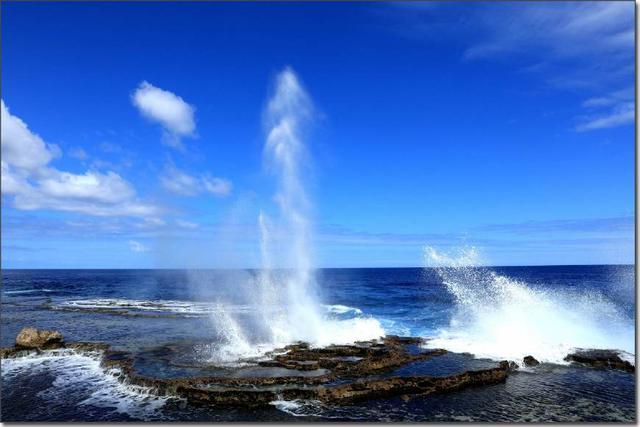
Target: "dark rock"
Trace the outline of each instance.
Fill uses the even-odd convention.
[[[16,338],[16,342],[15,347],[19,349],[52,349],[65,347],[62,335],[57,331],[38,330],[32,327],[24,327],[19,333]]]
[[[257,366],[283,367],[294,373],[287,376],[244,376],[231,374],[227,376],[199,376],[172,378],[151,378],[139,374],[135,368],[136,355],[128,352],[110,350],[108,345],[96,343],[73,343],[67,347],[79,351],[99,351],[103,354],[102,365],[105,369],[116,368],[121,372],[120,379],[130,384],[150,388],[156,393],[162,395],[177,395],[194,404],[250,408],[265,407],[275,400],[316,400],[331,404],[348,404],[354,401],[396,396],[406,401],[417,395],[451,392],[468,387],[492,384],[504,381],[513,367],[508,361],[500,362],[496,368],[464,372],[448,376],[414,376],[382,375],[406,364],[446,354],[445,350],[423,351],[414,347],[422,341],[416,338],[390,337],[384,340],[321,348],[312,348],[304,343],[297,343],[286,347],[280,352],[271,354],[272,360],[257,362]],[[39,351],[40,347],[64,345],[60,334],[52,331],[38,331],[31,328],[22,331],[17,340],[22,345],[30,345],[29,351]],[[17,347],[13,349],[1,349],[0,356],[8,357],[23,349]],[[323,370],[321,375],[307,375],[308,371],[317,369]]]
[[[605,368],[619,370],[632,373],[635,373],[635,366],[629,362],[621,359],[618,351],[612,350],[586,349],[580,349],[566,356],[564,360],[569,362],[573,362],[598,368]]]
[[[536,366],[540,364],[540,362],[532,356],[531,355],[527,355],[529,356],[524,357],[523,362],[524,365],[528,367]]]
[[[37,349],[24,349],[13,347],[9,348],[0,348],[0,359],[4,359],[9,358],[25,356],[29,354],[34,353],[38,351]]]
[[[368,380],[360,380],[347,384],[330,387],[317,387],[316,392],[316,399],[327,402],[336,403],[347,403],[358,400],[417,394],[426,395],[453,391],[471,386],[493,384],[505,381],[509,371],[508,362],[504,361],[496,368],[474,371],[467,371],[460,374],[443,377],[420,376],[396,377]]]
[[[69,344],[64,346],[67,348],[73,349],[81,351],[105,351],[109,348],[108,344],[101,343],[87,342],[77,342]]]
[[[384,339],[384,343],[388,345],[411,344],[421,344],[425,341],[421,338],[415,337],[405,337],[393,335],[387,335]]]
[[[327,369],[337,376],[344,377],[359,377],[388,371],[411,362],[419,360],[424,360],[444,354],[447,350],[437,349],[417,354],[410,354],[405,347],[406,343],[419,343],[420,339],[393,337],[381,343],[375,342],[359,343],[355,345],[330,346],[323,348],[311,349],[306,345],[294,344],[284,348],[285,353],[273,356],[273,360],[259,362],[259,366],[272,367],[280,367],[289,369],[304,370]]]
[[[513,361],[509,361],[509,370],[511,371],[515,371],[519,369],[519,365],[517,363]]]

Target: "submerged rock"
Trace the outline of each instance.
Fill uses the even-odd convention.
[[[15,345],[16,349],[55,349],[64,347],[63,337],[60,332],[56,331],[41,330],[31,327],[26,327],[21,330],[17,336]]]
[[[523,364],[528,367],[536,366],[540,364],[540,362],[532,356],[530,355],[523,357]]]
[[[619,356],[619,352],[615,350],[583,349],[579,349],[575,352],[570,354],[565,357],[565,361],[578,363],[594,367],[613,369],[633,373],[635,372],[635,366],[628,361],[624,360]]]

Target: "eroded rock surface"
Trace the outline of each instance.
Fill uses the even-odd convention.
[[[315,400],[330,404],[348,404],[355,401],[396,396],[409,399],[413,396],[449,392],[468,387],[499,383],[505,380],[511,371],[509,363],[505,361],[498,364],[493,368],[460,372],[453,375],[436,376],[424,375],[394,375],[398,368],[417,361],[424,361],[446,354],[445,350],[426,350],[419,347],[423,340],[416,338],[391,336],[379,341],[358,342],[353,345],[330,346],[323,348],[312,348],[304,343],[297,343],[275,351],[269,355],[272,359],[256,361],[254,369],[278,372],[287,372],[287,375],[247,376],[236,376],[238,370],[215,376],[204,375],[161,378],[143,375],[136,369],[137,353],[110,350],[107,344],[91,343],[72,343],[65,347],[78,351],[99,351],[103,353],[102,365],[106,368],[117,368],[128,383],[152,388],[156,393],[180,396],[192,404],[241,407],[264,407],[276,400]],[[17,343],[32,345],[30,352],[50,346],[64,346],[61,335],[52,331],[22,330]],[[2,357],[15,357],[22,347],[17,346],[13,349],[3,349]],[[322,374],[308,375],[316,369]]]
[[[532,356],[530,355],[523,357],[523,362],[524,366],[531,367],[536,366],[540,364],[540,362]]]

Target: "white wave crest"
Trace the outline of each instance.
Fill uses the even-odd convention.
[[[227,304],[223,306],[218,303],[200,302],[176,300],[140,300],[120,298],[90,298],[92,299],[70,300],[62,301],[52,305],[52,308],[74,310],[89,310],[94,311],[153,312],[192,315],[208,315],[221,312],[232,313],[251,313],[258,310],[258,306],[249,304]],[[337,304],[322,306],[328,314],[349,315],[355,316],[363,314],[359,308]]]
[[[21,294],[43,293],[47,293],[54,292],[53,290],[49,289],[27,289],[23,290],[4,290],[3,292],[8,295]]]
[[[43,351],[42,353],[4,359],[2,361],[2,380],[7,382],[21,375],[35,375],[46,372],[54,372],[55,379],[49,388],[39,391],[38,396],[46,400],[53,400],[60,399],[62,395],[67,399],[75,398],[80,400],[78,406],[84,406],[89,405],[110,410],[116,413],[126,414],[134,418],[144,420],[158,417],[160,408],[172,397],[154,395],[153,389],[127,384],[120,369],[116,368],[105,369],[101,367],[101,353],[89,351],[81,352],[69,349]]]
[[[444,284],[455,299],[456,309],[449,326],[427,343],[431,347],[443,347],[452,351],[472,353],[478,357],[519,360],[528,355],[532,355],[542,362],[565,363],[563,358],[575,348],[595,348],[621,350],[631,353],[635,352],[633,320],[628,318],[615,304],[599,293],[578,290],[570,291],[533,287],[527,284],[499,274],[487,268],[478,267],[478,252],[472,248],[463,248],[455,255],[443,254],[428,246],[425,250],[426,265],[435,267]]]
[[[73,300],[62,301],[51,306],[57,309],[99,311],[112,311],[129,312],[133,313],[138,312],[152,312],[174,314],[204,316],[215,312],[221,309],[216,304],[201,302],[170,300],[140,300],[116,298],[91,298],[93,299]],[[225,310],[230,310],[237,313],[251,311],[255,308],[249,305],[233,305],[225,308]]]

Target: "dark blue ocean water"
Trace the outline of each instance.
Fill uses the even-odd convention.
[[[608,347],[634,354],[634,268],[630,266],[556,266],[552,267],[512,267],[483,269],[481,274],[465,272],[444,274],[434,269],[326,269],[317,271],[317,294],[328,317],[334,320],[369,319],[390,334],[421,336],[456,351],[472,353],[482,359],[518,358],[524,350],[547,362],[534,371],[514,374],[503,384],[446,395],[411,400],[389,399],[346,408],[318,408],[299,402],[258,411],[220,410],[213,408],[193,408],[183,402],[154,398],[143,391],[127,388],[101,370],[98,357],[59,354],[2,363],[2,420],[7,421],[30,420],[271,420],[313,421],[334,419],[427,421],[616,420],[635,421],[635,376],[625,373],[562,365],[556,356],[575,346]],[[249,298],[257,271],[118,270],[6,270],[2,272],[2,307],[1,338],[3,347],[11,346],[19,330],[26,326],[60,330],[67,341],[97,341],[109,343],[117,349],[140,352],[174,342],[211,342],[221,339],[220,322],[212,322],[222,301],[240,326],[256,309]]]

